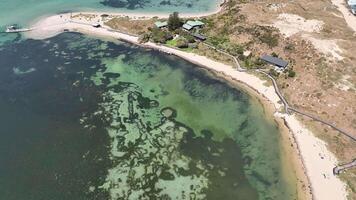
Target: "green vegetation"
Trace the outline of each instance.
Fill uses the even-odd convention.
[[[291,77],[292,78],[296,76],[296,72],[292,69],[288,70],[288,77]]]
[[[138,40],[140,43],[144,43],[148,42],[150,38],[150,34],[149,33],[145,33],[140,35]]]
[[[164,44],[165,43],[169,40],[173,39],[173,35],[168,31],[163,30],[156,28],[152,28],[154,29],[151,29],[150,39],[154,42],[156,43],[160,43]]]
[[[278,58],[279,57],[277,53],[276,52],[272,52],[271,55],[272,56]]]
[[[168,19],[168,28],[170,31],[174,31],[181,27],[183,23],[182,24],[182,20],[179,18],[179,14],[178,12],[174,12],[172,15],[171,13]]]
[[[270,68],[269,73],[272,77],[276,78],[280,75],[279,74],[276,70],[272,69],[271,70]]]
[[[181,48],[188,48],[189,44],[188,40],[186,38],[182,37],[178,37],[176,43],[176,47]]]
[[[168,40],[166,43],[166,45],[173,47],[176,47],[177,43],[177,40],[175,39],[171,40]]]
[[[271,48],[278,46],[279,42],[279,35],[277,31],[273,27],[256,25],[255,26],[241,30],[250,34],[256,38],[261,42],[266,44]]]
[[[287,51],[291,51],[295,50],[295,46],[292,44],[290,43],[286,45],[284,49]]]

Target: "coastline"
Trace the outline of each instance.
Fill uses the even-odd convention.
[[[28,37],[34,39],[43,39],[55,36],[65,30],[107,38],[123,40],[140,46],[145,48],[149,48],[175,55],[206,69],[223,78],[229,82],[243,86],[252,96],[257,97],[267,111],[267,116],[273,116],[280,128],[283,140],[288,140],[288,144],[283,144],[285,147],[292,143],[296,158],[295,161],[298,166],[294,166],[298,177],[308,185],[304,191],[298,191],[298,199],[300,194],[312,192],[311,196],[305,199],[346,199],[346,193],[345,184],[337,177],[332,174],[332,169],[337,163],[335,156],[327,150],[326,143],[317,138],[297,120],[295,115],[288,116],[277,112],[283,107],[278,96],[275,92],[273,86],[266,86],[264,81],[253,75],[245,72],[239,72],[231,66],[211,60],[208,58],[191,53],[181,51],[149,42],[144,44],[139,44],[136,36],[127,35],[123,33],[113,32],[103,28],[94,28],[89,25],[93,21],[86,21],[87,24],[74,23],[69,21],[69,14],[62,14],[48,17],[42,19],[33,25],[36,29],[25,34]],[[143,14],[134,16],[139,19],[142,19],[149,16]],[[94,13],[84,12],[88,14],[95,14],[100,15],[100,13]],[[194,14],[189,17],[199,17]]]
[[[127,12],[117,11],[119,12],[107,11],[109,12],[102,11],[96,12],[98,11],[77,11],[73,13],[79,14],[77,13],[86,14],[93,14],[100,15],[104,14],[111,15],[117,17],[128,17],[131,19],[148,19],[156,17],[159,18],[168,18],[171,13],[153,12]],[[187,13],[183,12],[184,13],[179,13],[179,16],[183,18],[197,18],[209,16],[219,13],[223,8],[224,3],[225,4],[226,0],[221,0],[217,3],[215,8],[210,11],[204,12],[191,13]]]

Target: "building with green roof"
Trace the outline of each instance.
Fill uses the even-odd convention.
[[[183,26],[184,29],[189,31],[194,28],[198,27],[202,27],[204,24],[204,23],[198,20],[192,21],[190,20],[186,22]]]
[[[158,21],[154,23],[157,28],[163,28],[168,26],[168,25],[167,21],[161,22],[162,21]]]

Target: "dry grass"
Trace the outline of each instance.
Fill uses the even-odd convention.
[[[139,20],[134,20],[130,19],[127,17],[115,17],[115,18],[108,20],[110,21],[105,22],[105,26],[106,25],[114,29],[120,30],[124,32],[127,32],[137,34],[141,34],[147,31],[149,27],[153,27],[154,23],[156,20],[155,19]]]

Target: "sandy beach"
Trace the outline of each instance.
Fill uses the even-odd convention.
[[[353,15],[350,11],[346,3],[346,1],[342,0],[332,0],[331,2],[335,5],[342,14],[348,26],[355,32],[356,32],[356,16]]]
[[[297,118],[295,114],[289,115],[278,113],[284,107],[272,86],[266,86],[266,81],[260,79],[256,76],[245,72],[238,71],[231,66],[212,60],[206,57],[191,53],[186,52],[149,42],[144,44],[138,44],[138,37],[117,32],[113,32],[104,26],[101,28],[95,28],[90,25],[100,18],[71,20],[70,14],[63,14],[61,15],[56,15],[43,18],[32,24],[33,31],[25,33],[26,37],[34,39],[45,39],[56,35],[65,31],[70,31],[102,37],[118,39],[145,47],[154,49],[175,55],[181,58],[208,69],[223,76],[228,80],[232,80],[248,87],[258,93],[259,98],[269,102],[274,108],[274,115],[278,120],[283,120],[289,129],[289,136],[295,143],[296,151],[300,158],[304,166],[300,166],[305,171],[311,186],[311,190],[313,198],[323,200],[332,199],[345,200],[347,195],[346,189],[346,185],[337,177],[333,175],[332,169],[337,163],[337,159],[327,148],[327,144],[313,135],[311,131],[306,128]],[[152,15],[125,15],[137,19],[143,18],[152,17]],[[102,13],[93,13],[99,16]],[[188,17],[200,17],[196,15]],[[168,17],[166,15],[158,17]],[[309,193],[307,188],[305,192]]]

